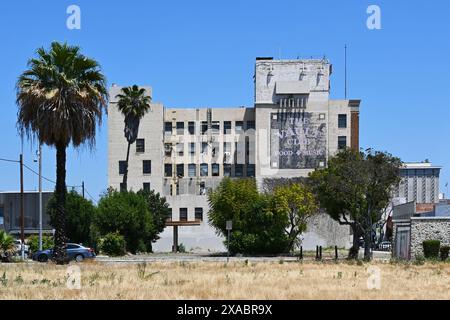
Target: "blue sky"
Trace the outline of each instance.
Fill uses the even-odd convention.
[[[333,64],[332,98],[339,99],[344,96],[344,43],[349,45],[348,59],[349,98],[362,99],[360,123],[361,146],[390,152],[405,161],[421,161],[427,159],[444,167],[441,176],[441,190],[445,191],[444,183],[450,180],[450,153],[447,139],[450,135],[450,91],[448,87],[450,42],[450,4],[449,0],[415,1],[408,0],[385,1],[376,0],[268,1],[153,1],[59,0],[33,1],[0,1],[0,112],[0,158],[18,158],[22,146],[16,128],[15,81],[39,46],[47,47],[52,40],[64,41],[81,46],[83,53],[99,61],[109,83],[149,85],[153,87],[153,99],[170,107],[237,106],[252,106],[254,60],[258,55],[286,58],[327,56]],[[79,186],[84,179],[88,191],[96,199],[107,187],[107,119],[98,132],[96,148],[93,152],[86,149],[69,150],[67,166],[67,184]],[[18,190],[19,169],[16,164],[0,162],[0,190]],[[66,26],[66,8],[73,3],[81,7],[81,30],[69,30]],[[382,30],[370,30],[366,27],[367,7],[375,3],[381,8]],[[43,153],[44,161],[43,174],[55,180],[55,150],[45,147]],[[25,163],[37,170],[35,159],[36,146],[25,140],[24,147]],[[26,171],[25,188],[31,191],[37,189],[37,176]],[[44,189],[53,190],[53,183],[44,182]]]

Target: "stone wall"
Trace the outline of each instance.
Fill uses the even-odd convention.
[[[450,217],[412,217],[411,220],[411,259],[419,256],[423,256],[423,247],[422,243],[426,240],[440,240],[442,245],[450,245]]]

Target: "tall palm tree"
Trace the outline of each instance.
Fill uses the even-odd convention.
[[[145,88],[139,88],[136,84],[131,87],[124,87],[121,91],[122,93],[117,95],[118,101],[117,103],[119,111],[125,116],[124,123],[125,121],[124,135],[128,143],[126,159],[126,166],[123,178],[123,188],[127,191],[128,163],[129,161],[130,147],[137,139],[140,121],[150,109],[151,97],[145,94]]]
[[[20,134],[38,138],[39,143],[43,143],[56,148],[56,197],[57,215],[55,221],[55,247],[53,253],[53,257],[59,265],[67,262],[65,246],[66,239],[65,234],[66,170],[66,149],[71,143],[75,148],[87,142],[90,149],[95,145],[96,124],[101,124],[102,114],[106,109],[108,97],[105,78],[97,62],[81,54],[79,47],[53,42],[48,50],[41,48],[37,50],[37,57],[29,60],[28,65],[29,69],[23,72],[18,78],[17,89],[18,119],[17,123]]]

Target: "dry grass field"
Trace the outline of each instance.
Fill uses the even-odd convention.
[[[219,262],[158,262],[143,264],[104,263],[96,261],[79,264],[81,274],[81,289],[68,289],[67,284],[67,267],[50,264],[0,264],[0,299],[446,299],[450,299],[450,263],[428,263],[423,265],[378,263],[364,264],[305,262],[231,262],[227,265]],[[368,267],[378,267],[381,275],[381,290],[367,288]]]

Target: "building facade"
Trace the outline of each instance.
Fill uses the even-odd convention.
[[[0,229],[3,229],[9,233],[15,235],[19,235],[21,231],[21,196],[20,192],[0,192]],[[39,193],[35,191],[26,191],[24,194],[24,233],[27,235],[38,234],[39,230]],[[43,232],[51,234],[53,229],[50,225],[50,218],[46,212],[46,208],[48,201],[54,193],[52,192],[42,192],[42,204],[43,208],[42,213],[42,222]]]
[[[222,240],[208,224],[208,214],[207,190],[216,187],[223,177],[243,178],[253,176],[261,187],[265,179],[304,177],[316,169],[326,167],[328,158],[339,150],[348,147],[359,149],[359,100],[329,100],[332,66],[326,59],[295,60],[274,60],[270,58],[257,58],[255,66],[255,99],[253,107],[223,108],[178,108],[166,107],[161,103],[152,103],[151,110],[140,123],[138,140],[131,148],[128,170],[128,187],[134,190],[153,189],[165,197],[172,208],[172,221],[200,221],[200,226],[187,226],[180,229],[179,238],[186,248],[201,251],[219,251],[224,249]],[[117,109],[117,96],[122,88],[114,84],[110,91],[110,104],[108,121],[109,143],[109,186],[120,190],[124,172],[127,144],[124,134],[124,118]],[[306,247],[336,245],[348,247],[351,239],[349,228],[340,226],[325,215],[315,219],[304,236]],[[172,234],[170,228],[166,228],[160,239],[154,246],[154,250],[169,251],[172,247]],[[148,95],[152,96],[152,88],[146,87]]]

